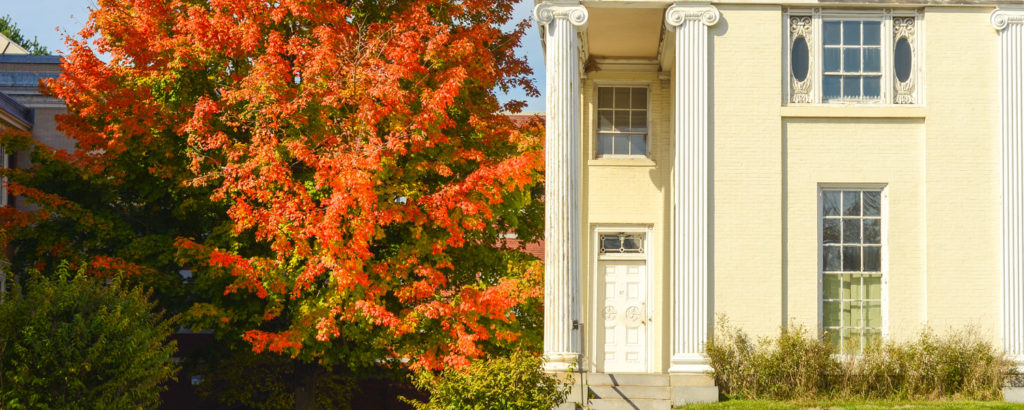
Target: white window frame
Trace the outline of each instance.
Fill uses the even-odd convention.
[[[880,331],[882,342],[889,339],[889,288],[888,284],[889,270],[889,253],[888,234],[890,225],[889,216],[889,192],[887,184],[858,184],[828,183],[818,185],[816,198],[817,216],[817,299],[818,314],[817,319],[819,338],[824,338],[824,279],[825,275],[823,250],[824,246],[823,228],[824,224],[824,209],[823,192],[834,190],[873,191],[880,191],[881,249],[880,261],[882,322]]]
[[[924,54],[924,37],[918,33],[924,33],[924,14],[919,9],[891,9],[859,10],[837,9],[800,9],[795,8],[786,10],[783,14],[783,52],[783,89],[783,105],[805,105],[809,104],[830,105],[923,105],[924,97],[924,72],[923,68]],[[839,99],[826,102],[823,96],[824,74],[823,20],[869,20],[881,22],[881,71],[880,98],[870,100],[851,100]],[[809,92],[804,94],[795,90],[795,80],[792,73],[792,44],[795,38],[791,24],[793,17],[811,17],[810,38],[808,42],[808,68]],[[911,68],[910,79],[905,83],[900,84],[905,91],[898,92],[894,66],[895,31],[894,19],[914,18],[913,33],[907,37],[911,47]]]
[[[651,132],[652,116],[653,88],[651,83],[631,81],[632,82],[608,81],[595,81],[592,92],[593,97],[591,102],[592,110],[592,123],[593,127],[592,148],[592,153],[591,158],[599,160],[642,159],[650,159],[652,151],[651,145],[653,140]],[[647,90],[646,97],[646,118],[645,147],[646,151],[643,155],[635,154],[622,155],[616,154],[605,154],[603,155],[598,153],[599,145],[600,124],[599,113],[599,90],[606,87],[615,88],[643,88]]]
[[[596,342],[600,329],[598,325],[602,310],[603,301],[598,301],[595,296],[599,294],[598,263],[602,260],[644,260],[647,273],[646,312],[647,318],[645,367],[647,372],[656,372],[655,364],[652,359],[654,344],[652,329],[653,314],[652,303],[655,292],[654,286],[653,247],[654,240],[653,227],[649,225],[621,225],[605,224],[592,227],[590,248],[592,253],[589,280],[590,292],[588,296],[592,311],[590,316],[592,325],[586,331],[588,340],[584,341],[584,351],[596,353],[585,353],[588,369],[596,369],[598,360]],[[644,238],[643,253],[625,253],[601,254],[600,235],[611,233],[641,234]],[[660,326],[669,326],[667,321]]]

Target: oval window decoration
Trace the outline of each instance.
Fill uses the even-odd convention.
[[[912,53],[910,43],[906,37],[902,37],[895,43],[894,58],[894,69],[897,80],[901,83],[907,82],[910,79],[912,63]]]
[[[807,78],[809,66],[809,51],[807,42],[804,37],[797,37],[793,42],[791,53],[791,65],[794,78],[799,82],[803,81]]]

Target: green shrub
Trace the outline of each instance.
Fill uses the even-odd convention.
[[[754,343],[741,331],[721,325],[714,338],[706,344],[706,353],[715,371],[716,383],[724,393],[749,398],[767,398],[788,399],[814,397],[826,394],[832,382],[841,371],[841,364],[833,358],[834,351],[831,345],[823,343],[809,335],[804,327],[796,326],[791,329],[783,329],[779,338],[763,338]]]
[[[176,367],[169,361],[175,349],[174,342],[166,342],[172,331],[170,324],[153,311],[154,305],[141,290],[125,288],[117,279],[110,284],[67,272],[67,264],[62,264],[55,278],[47,278],[37,273],[27,281],[21,295],[17,289],[5,295],[5,302],[0,305],[0,408],[154,408],[158,403],[162,384],[173,376]]]
[[[834,348],[798,325],[783,330],[778,338],[760,338],[755,344],[741,331],[729,327],[723,319],[714,338],[706,343],[706,353],[710,360],[716,382],[724,394],[738,398],[787,400],[792,399],[850,399],[932,400],[946,398],[981,400],[998,399],[1010,366],[1001,353],[971,329],[954,331],[939,337],[929,330],[923,331],[916,339],[901,343],[889,342],[868,346],[862,355],[845,357],[837,355]]]
[[[908,399],[933,399],[951,397],[960,399],[991,400],[1000,398],[1003,384],[1010,367],[1003,354],[969,328],[938,336],[929,330],[924,330],[916,340],[904,343],[890,342],[868,348],[861,357],[847,359],[841,394],[854,397]]]
[[[521,409],[528,410],[553,408],[565,402],[571,385],[571,378],[559,379],[542,372],[542,359],[523,353],[516,353],[509,357],[502,357],[478,361],[462,369],[446,369],[437,376],[426,372],[418,374],[414,379],[414,386],[429,392],[430,396],[429,402],[425,403],[412,400],[405,400],[420,410],[493,409]]]

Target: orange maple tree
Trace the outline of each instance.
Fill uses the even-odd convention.
[[[200,276],[230,278],[222,298],[197,302],[187,310],[194,323],[234,324],[255,349],[325,360],[345,354],[347,361],[403,360],[415,368],[435,369],[463,364],[519,337],[526,305],[539,305],[541,264],[498,239],[510,232],[529,242],[541,235],[542,215],[537,188],[544,172],[540,122],[516,123],[502,113],[519,111],[522,102],[499,104],[493,90],[522,87],[535,96],[525,61],[513,53],[527,25],[508,26],[514,0],[99,0],[80,36],[69,40],[70,53],[64,57],[64,73],[48,87],[68,104],[69,114],[60,119],[61,130],[78,141],[79,149],[66,160],[87,173],[110,179],[124,178],[124,158],[144,164],[148,175],[202,193],[223,206],[231,224],[231,240],[210,241],[200,235],[176,239],[179,261]],[[133,262],[100,256],[91,260],[95,268],[122,269]],[[256,295],[259,311],[232,305],[233,294]],[[109,54],[109,63],[99,59],[96,52]]]

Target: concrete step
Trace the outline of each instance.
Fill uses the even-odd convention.
[[[592,399],[588,408],[592,410],[669,410],[672,408],[670,400],[648,399]]]
[[[592,386],[670,386],[670,377],[666,374],[617,374],[591,373],[586,376],[588,384]]]
[[[591,384],[590,389],[592,398],[605,399],[658,399],[667,400],[671,398],[671,392],[670,387],[664,386],[637,386],[631,385],[609,386],[600,386]]]
[[[672,388],[672,402],[676,405],[703,403],[711,403],[718,402],[719,398],[719,391],[717,386],[680,386]]]

